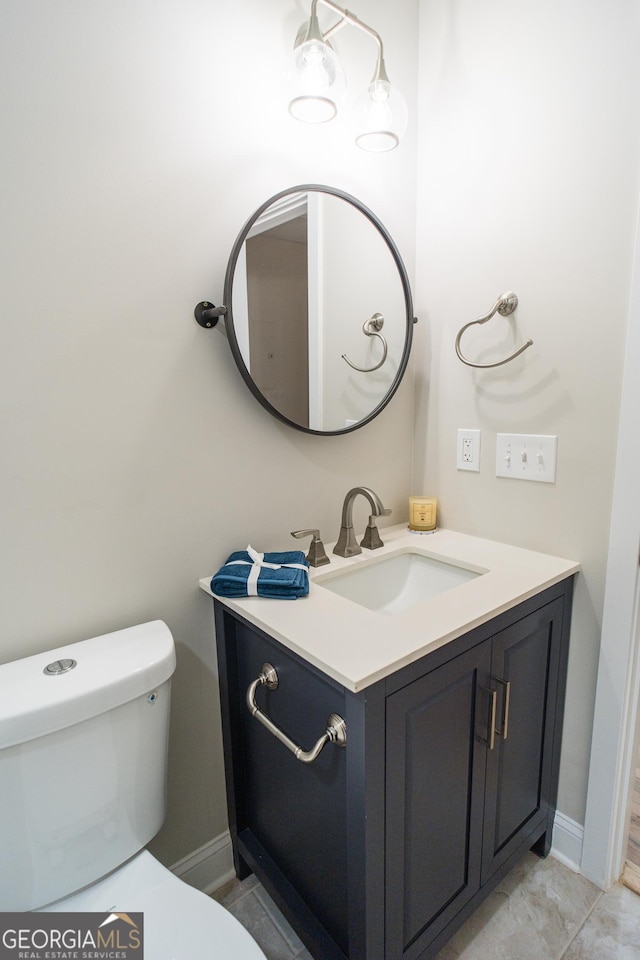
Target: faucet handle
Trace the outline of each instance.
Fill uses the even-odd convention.
[[[368,524],[363,538],[361,542],[361,546],[367,549],[376,549],[382,547],[384,544],[380,536],[376,523],[376,515],[370,515]],[[393,513],[391,509],[387,508],[379,515],[387,516]]]
[[[331,562],[326,554],[324,546],[320,536],[320,530],[311,528],[291,532],[291,536],[297,539],[307,536],[312,536],[311,543],[306,558],[311,566],[317,567]]]

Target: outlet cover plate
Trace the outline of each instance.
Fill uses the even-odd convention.
[[[460,428],[457,432],[457,455],[456,459],[457,469],[478,472],[480,471],[480,445],[481,431],[478,429],[464,429]]]
[[[496,451],[496,476],[550,483],[556,483],[557,450],[557,436],[539,435],[497,434]]]

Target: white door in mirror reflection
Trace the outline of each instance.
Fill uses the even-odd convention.
[[[354,205],[334,195],[312,191],[290,194],[266,208],[251,227],[237,257],[233,279],[233,323],[240,353],[254,383],[267,402],[286,419],[300,427],[322,432],[340,431],[367,418],[383,401],[395,383],[406,344],[407,330],[405,294],[396,261],[382,232]],[[380,360],[380,346],[376,339],[363,335],[363,322],[376,313],[384,315],[388,354],[384,364],[374,371],[364,373],[350,368],[341,357],[345,353],[358,367],[373,368]]]
[[[307,242],[306,216],[300,216],[247,239],[246,249],[250,371],[254,381],[269,403],[291,420],[304,426],[309,426],[309,404]]]

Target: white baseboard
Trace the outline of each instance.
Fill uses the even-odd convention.
[[[201,847],[172,866],[171,870],[182,880],[205,893],[210,894],[227,882],[235,877],[231,841],[229,831],[225,832]]]
[[[582,849],[584,834],[584,826],[558,811],[555,813],[551,855],[573,871],[579,874],[582,855]]]

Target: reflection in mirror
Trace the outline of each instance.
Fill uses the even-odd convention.
[[[371,419],[384,407],[397,388],[408,359],[413,321],[409,286],[404,267],[393,242],[373,214],[348,195],[323,187],[307,186],[284,192],[263,206],[246,224],[232,252],[225,284],[226,322],[232,351],[245,380],[259,400],[279,418],[306,432],[341,434]]]

